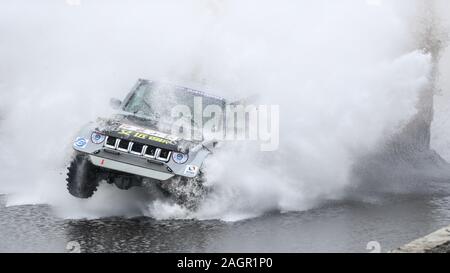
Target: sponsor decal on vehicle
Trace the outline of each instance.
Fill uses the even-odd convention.
[[[87,146],[88,142],[87,138],[79,137],[75,140],[74,145],[74,146],[78,148],[83,149]]]
[[[188,165],[185,170],[185,174],[192,175],[197,175],[197,173],[199,169],[199,167],[194,165]]]
[[[126,136],[129,136],[137,138],[146,139],[150,140],[164,144],[170,144],[175,145],[178,139],[177,137],[166,134],[148,129],[143,128],[125,124],[123,124],[118,128],[119,130],[118,134]]]

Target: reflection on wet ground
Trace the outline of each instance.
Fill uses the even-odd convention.
[[[51,207],[44,205],[34,205],[5,207],[3,201],[0,207],[0,252],[64,252],[68,242],[74,241],[80,244],[82,252],[367,252],[366,246],[369,241],[379,241],[383,251],[387,251],[449,224],[450,220],[450,197],[446,195],[418,196],[392,196],[381,201],[372,203],[352,202],[329,203],[319,208],[305,212],[273,213],[257,218],[236,222],[184,220],[170,220],[160,221],[143,217],[130,219],[118,218],[110,218],[91,220],[62,220],[54,216]]]

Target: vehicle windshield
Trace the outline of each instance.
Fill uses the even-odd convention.
[[[202,111],[209,105],[217,105],[223,110],[225,106],[225,101],[217,97],[206,95],[200,92],[185,88],[170,85],[147,82],[143,82],[133,93],[125,105],[124,111],[132,113],[136,115],[143,116],[153,119],[162,120],[170,122],[173,107],[180,105],[184,105],[190,108],[192,116],[194,115],[194,97],[202,97]],[[210,118],[203,118],[203,122],[205,122]],[[191,121],[195,125],[193,118]]]

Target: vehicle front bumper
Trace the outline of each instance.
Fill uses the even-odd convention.
[[[122,162],[107,158],[101,157],[94,155],[89,155],[90,161],[96,166],[107,169],[126,173],[154,179],[164,181],[174,177],[174,174],[160,171],[131,164]]]

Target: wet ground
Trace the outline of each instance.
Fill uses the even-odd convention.
[[[445,253],[450,253],[450,243],[446,243],[446,244],[439,246],[435,248],[430,251],[426,251],[428,252],[435,253],[442,253],[440,254]]]
[[[181,220],[159,221],[145,217],[131,219],[111,218],[92,220],[65,220],[56,218],[50,206],[38,205],[4,207],[5,196],[0,197],[0,252],[65,252],[69,242],[75,242],[75,247],[79,243],[81,252],[369,252],[366,248],[368,241],[379,241],[383,252],[395,248],[450,224],[450,195],[441,193],[430,195],[399,195],[386,197],[370,203],[357,201],[330,203],[311,211],[290,213],[273,213],[257,218],[236,222]]]

